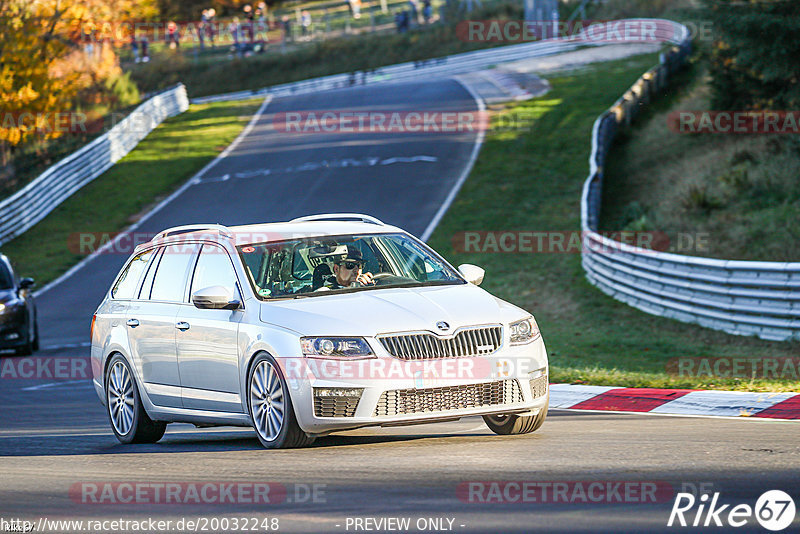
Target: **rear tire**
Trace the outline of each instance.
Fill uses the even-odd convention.
[[[531,433],[539,429],[547,418],[549,399],[548,393],[547,402],[537,415],[531,416],[524,416],[512,414],[505,414],[485,416],[483,418],[489,428],[495,433],[499,435],[514,435]]]
[[[305,447],[313,443],[315,438],[307,435],[298,425],[294,412],[287,384],[279,365],[271,355],[264,353],[255,356],[248,375],[247,388],[248,411],[258,439],[265,448],[272,449]]]
[[[154,443],[160,440],[164,435],[167,422],[153,421],[145,412],[132,371],[125,358],[116,353],[109,363],[105,378],[106,408],[112,430],[119,441],[126,444],[135,443]]]

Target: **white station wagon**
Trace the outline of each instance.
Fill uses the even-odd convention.
[[[478,288],[485,271],[470,264],[455,268],[413,235],[363,214],[330,214],[305,217],[288,222],[247,226],[195,225],[167,229],[137,248],[120,272],[92,319],[91,348],[94,386],[107,411],[114,435],[123,443],[159,441],[170,421],[192,423],[199,427],[228,425],[253,427],[266,448],[309,446],[315,438],[338,430],[456,420],[465,416],[482,416],[490,429],[499,434],[521,434],[537,430],[546,419],[549,395],[547,354],[537,325],[531,314]]]

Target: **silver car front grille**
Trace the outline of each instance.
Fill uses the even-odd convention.
[[[316,417],[354,417],[360,397],[314,397],[314,409]]]
[[[453,336],[441,337],[431,333],[419,332],[378,336],[382,345],[388,353],[395,357],[407,360],[418,360],[465,357],[493,354],[502,345],[502,328],[499,324],[490,326],[470,327],[458,330]]]
[[[547,394],[548,382],[548,378],[547,374],[543,374],[543,375],[536,378],[530,380],[531,393],[534,399],[539,398]]]
[[[386,391],[382,393],[374,412],[374,416],[391,416],[493,406],[524,402],[518,381],[514,379],[509,379],[486,383],[419,389],[412,388],[408,389]]]

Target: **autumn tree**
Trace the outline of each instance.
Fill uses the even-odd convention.
[[[72,110],[79,106],[90,106],[98,102],[80,100],[122,74],[113,50],[108,45],[109,37],[95,30],[87,33],[87,29],[109,27],[108,22],[152,17],[157,14],[153,0],[0,0],[0,179],[9,172],[8,166],[13,149],[33,139],[47,139],[63,135],[60,131],[43,127],[34,120],[23,121],[21,117],[40,117]]]

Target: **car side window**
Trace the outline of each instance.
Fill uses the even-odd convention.
[[[154,277],[149,300],[172,302],[183,302],[185,293],[187,272],[191,261],[194,257],[198,245],[181,243],[176,245],[167,245],[164,249]]]
[[[156,250],[154,248],[154,256],[149,265],[139,292],[138,299],[145,300],[149,299],[153,281],[161,256],[160,254],[163,250],[163,247]]]
[[[138,286],[138,282],[152,255],[152,251],[146,251],[135,256],[119,277],[112,289],[112,297],[116,299],[129,299],[133,297]]]
[[[209,244],[203,244],[195,270],[191,286],[190,294],[202,289],[213,286],[222,286],[226,288],[231,288],[238,292],[237,283],[237,279],[227,252],[222,248],[218,246]]]

